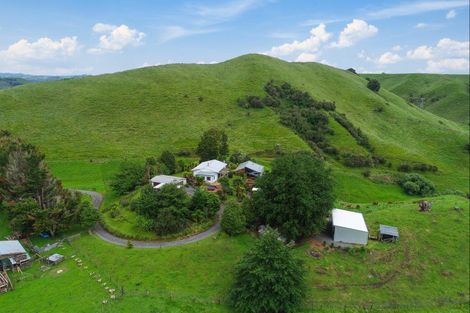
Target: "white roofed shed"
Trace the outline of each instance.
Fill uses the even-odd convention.
[[[339,242],[355,244],[361,244],[363,245],[367,244],[368,238],[368,229],[362,214],[361,213],[344,210],[336,208],[332,210],[332,222],[334,234],[334,241]]]

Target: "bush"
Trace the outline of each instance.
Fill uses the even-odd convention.
[[[210,193],[201,189],[197,189],[191,199],[189,205],[189,209],[194,216],[194,212],[201,211],[198,216],[202,216],[206,219],[210,219],[213,218],[220,207],[220,199],[216,194]]]
[[[113,191],[119,195],[123,195],[136,189],[136,187],[143,184],[143,181],[145,169],[142,165],[130,162],[122,163],[118,172],[114,176],[111,180],[110,185]]]
[[[213,128],[207,131],[202,135],[196,151],[200,158],[200,162],[214,159],[224,160],[228,153],[228,138],[224,131]]]
[[[410,195],[429,196],[435,194],[435,188],[432,182],[423,177],[418,174],[408,174],[403,177],[399,182],[402,187],[406,193]]]
[[[167,151],[163,151],[160,156],[159,159],[160,162],[165,165],[168,170],[169,174],[174,174],[176,171],[176,161],[175,157],[172,152],[165,150]]]
[[[302,261],[294,257],[290,249],[285,246],[282,242],[278,240],[279,234],[275,231],[268,229],[262,237],[256,242],[255,246],[244,255],[242,259],[235,268],[235,279],[229,295],[231,304],[236,312],[243,313],[266,312],[277,312],[287,313],[296,311],[302,302],[305,292],[305,270]]]
[[[352,73],[357,74],[356,70],[353,68],[349,68],[346,70]]]
[[[238,235],[244,231],[246,226],[246,219],[244,215],[241,207],[235,201],[231,201],[226,203],[223,214],[221,222],[221,229],[229,235],[232,236]]]
[[[375,79],[369,79],[366,87],[375,92],[377,92],[379,91],[381,86],[380,85],[379,81]]]
[[[191,153],[189,150],[181,149],[183,150],[179,150],[176,154],[178,155],[176,156],[184,157],[188,157],[192,154]]]
[[[371,159],[367,156],[358,155],[354,155],[349,153],[347,153],[343,155],[343,160],[345,165],[349,167],[369,167],[373,164],[372,163]]]
[[[399,165],[398,170],[398,171],[405,172],[410,172],[412,168],[410,164],[407,163],[403,163]]]
[[[250,160],[250,158],[248,155],[241,152],[237,150],[232,153],[229,159],[231,163],[237,164],[242,163],[246,161]]]
[[[163,208],[159,211],[158,215],[155,221],[155,230],[158,235],[165,235],[177,233],[183,230],[187,226],[189,222],[186,216],[185,211],[180,208],[171,206]]]
[[[334,119],[348,131],[355,139],[357,143],[372,152],[374,150],[372,146],[369,141],[368,137],[363,133],[362,132],[360,128],[356,128],[347,118],[345,114],[339,114],[335,112],[331,112],[330,114],[332,115]]]

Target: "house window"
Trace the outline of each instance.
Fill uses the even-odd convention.
[[[206,181],[211,181],[211,176],[206,176]]]

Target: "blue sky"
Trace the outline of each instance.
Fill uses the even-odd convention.
[[[145,66],[172,63],[209,63],[220,62],[246,53],[263,53],[289,61],[320,62],[341,68],[353,67],[360,72],[391,72],[469,73],[469,0],[425,1],[354,1],[232,0],[210,1],[199,0],[177,1],[132,1],[128,0],[76,1],[69,0],[31,1],[2,1],[0,16],[0,72],[19,72],[35,74],[54,74],[63,75],[107,73]]]

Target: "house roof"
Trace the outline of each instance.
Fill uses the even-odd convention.
[[[332,210],[332,218],[333,226],[337,226],[360,231],[368,232],[366,224],[362,214],[360,213],[339,209],[336,208]]]
[[[18,240],[6,240],[4,241],[0,241],[0,256],[3,255],[19,254],[23,253],[27,253],[26,251]]]
[[[243,170],[241,169],[247,168],[251,170],[259,173],[263,173],[264,171],[264,166],[261,165],[251,161],[247,161],[242,163],[236,168],[236,171]]]
[[[396,237],[400,237],[399,236],[398,228],[393,226],[383,225],[379,225],[379,230],[380,234],[383,234]]]
[[[211,160],[200,163],[199,165],[192,169],[192,171],[214,172],[218,173],[224,169],[227,165],[226,163],[220,161],[213,159],[215,160]]]
[[[184,180],[184,178],[180,177],[165,175],[158,175],[151,178],[151,180],[152,182],[157,183],[163,183],[165,184],[170,183],[179,182]]]

